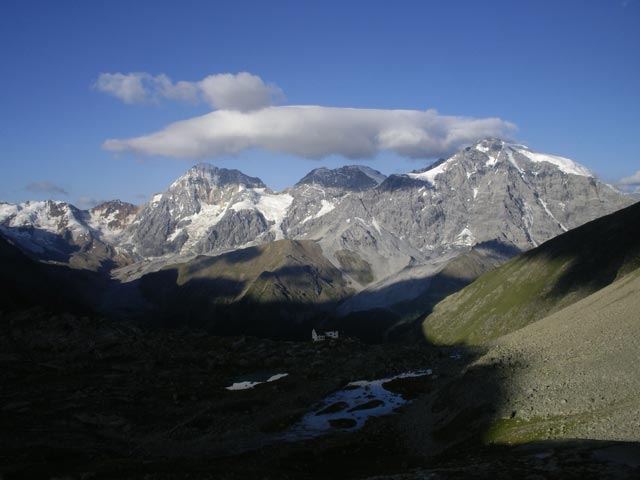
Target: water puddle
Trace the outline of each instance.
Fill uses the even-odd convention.
[[[225,387],[226,389],[231,391],[251,389],[260,384],[272,382],[288,376],[288,373],[263,373],[259,374],[252,374],[236,378],[230,386]]]
[[[417,377],[433,374],[431,370],[415,371],[387,378],[369,381],[361,381],[351,382],[345,387],[322,400],[313,411],[307,414],[283,436],[289,440],[297,440],[309,438],[328,433],[334,430],[351,431],[362,428],[369,418],[386,415],[408,402],[403,396],[386,389],[385,385],[394,380]]]

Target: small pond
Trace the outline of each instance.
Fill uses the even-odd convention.
[[[315,407],[313,411],[307,414],[284,435],[287,440],[295,440],[312,437],[328,433],[335,429],[348,431],[360,429],[369,418],[390,414],[396,409],[409,402],[403,396],[386,389],[385,384],[397,379],[418,377],[432,374],[432,370],[421,370],[423,371],[410,372],[378,380],[351,382],[342,389],[326,397]]]
[[[260,384],[272,382],[288,376],[288,373],[280,372],[270,372],[266,373],[257,373],[240,376],[232,380],[232,384],[224,388],[231,391],[250,389]]]

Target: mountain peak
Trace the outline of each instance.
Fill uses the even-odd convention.
[[[229,169],[217,167],[211,164],[202,162],[192,167],[172,184],[170,188],[174,188],[187,185],[200,184],[208,184],[212,186],[242,185],[248,188],[266,188],[266,185],[258,177],[251,177],[236,169]]]
[[[481,151],[497,151],[503,148],[508,143],[503,140],[499,138],[493,137],[486,137],[464,150],[475,149]]]
[[[119,199],[105,201],[89,209],[92,212],[112,212],[118,210],[123,210],[134,211],[138,208],[136,205],[123,201]]]
[[[531,168],[526,168],[528,163],[538,164],[544,162],[553,165],[563,173],[589,177],[593,177],[593,174],[584,166],[568,158],[534,151],[526,145],[508,142],[497,138],[489,137],[478,142],[464,151],[475,150],[484,153],[489,157],[488,166],[496,165],[501,160],[505,160],[509,162],[519,170],[531,170]]]
[[[358,165],[349,165],[334,169],[329,169],[325,167],[318,168],[311,171],[296,184],[296,186],[313,184],[322,186],[328,188],[336,188],[357,191],[363,191],[378,186],[386,177],[382,173],[369,167]]]
[[[514,168],[522,175],[537,175],[546,163],[547,168],[567,174],[588,177],[593,177],[592,173],[585,167],[570,159],[564,157],[536,152],[521,144],[511,143],[498,138],[490,137],[479,141],[445,160],[435,162],[425,169],[411,172],[407,176],[434,184],[436,177],[444,173],[452,167],[459,164],[463,166],[469,175],[475,174],[478,170]]]

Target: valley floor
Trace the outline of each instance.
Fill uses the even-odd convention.
[[[469,478],[632,478],[640,472],[640,446],[634,443],[581,441],[541,442],[520,446],[484,446],[480,441],[487,412],[463,412],[444,428],[431,429],[433,414],[448,409],[447,390],[483,352],[451,347],[435,347],[425,344],[403,345],[398,344],[368,345],[349,339],[321,342],[278,342],[247,337],[222,338],[194,332],[144,331],[132,326],[94,318],[48,314],[40,310],[0,315],[0,474],[5,478]],[[338,423],[325,435],[289,442],[282,438],[323,399],[353,381],[378,379],[428,369],[432,374],[398,379],[386,384],[389,391],[411,401],[397,409],[394,414],[371,419],[359,431]],[[484,385],[474,387],[476,396],[500,397],[500,386],[488,372]],[[227,390],[228,386],[260,375],[263,380],[287,372],[286,376],[242,390]]]

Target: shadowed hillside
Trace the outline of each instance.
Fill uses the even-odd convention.
[[[11,311],[25,308],[42,307],[52,311],[81,312],[89,312],[97,305],[101,290],[106,286],[107,280],[100,274],[86,270],[79,270],[60,265],[41,263],[30,258],[10,242],[0,236],[0,311]]]
[[[466,288],[440,302],[423,323],[423,331],[430,341],[449,344],[456,343],[479,344],[516,330],[572,304],[619,279],[625,274],[640,266],[640,202],[620,211],[594,221],[561,235],[483,275]]]
[[[323,321],[336,304],[352,292],[340,272],[323,255],[318,245],[312,242],[282,240],[213,257],[198,257],[186,263],[168,267],[158,272],[146,275],[141,279],[139,288],[144,296],[154,307],[146,316],[151,322],[172,325],[185,325],[202,327],[217,334],[248,334],[276,338],[308,338],[312,327]]]

